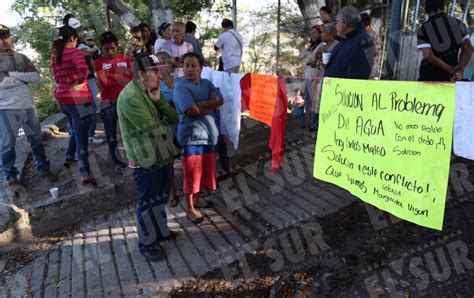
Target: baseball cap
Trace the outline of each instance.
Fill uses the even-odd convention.
[[[134,59],[132,67],[132,70],[134,74],[138,73],[138,71],[141,71],[154,70],[166,68],[170,65],[164,62],[160,62],[160,60],[154,55],[150,55],[146,53],[142,53],[142,54],[137,55]]]
[[[70,18],[68,21],[68,26],[74,29],[78,29],[77,28],[81,27],[81,24],[78,19],[74,18]]]
[[[10,36],[11,34],[10,29],[6,26],[2,24],[0,24],[0,37],[1,37],[5,38]]]
[[[89,40],[94,40],[95,42],[95,38],[93,34],[89,32],[85,32],[87,33],[84,33],[83,38],[82,38],[84,41]]]

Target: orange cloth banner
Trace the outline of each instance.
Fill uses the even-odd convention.
[[[248,101],[248,108],[250,113],[249,117],[256,120],[271,126],[276,103],[278,87],[277,86],[277,77],[272,75],[252,74],[248,74],[251,88],[246,90],[242,89],[243,92],[247,91]]]
[[[272,171],[274,172],[280,168],[284,155],[284,144],[286,128],[286,122],[288,103],[284,79],[283,75],[279,77],[269,75],[253,74],[247,74],[240,80],[242,98],[241,105],[241,111],[249,110],[251,118],[271,126],[271,134],[269,143],[269,147],[272,151]]]

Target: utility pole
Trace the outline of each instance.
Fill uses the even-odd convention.
[[[277,44],[276,63],[276,75],[279,75],[280,71],[280,67],[279,63],[280,57],[280,27],[281,9],[281,0],[278,0],[277,22]]]
[[[390,20],[391,22],[387,38],[388,44],[386,66],[388,79],[393,80],[395,77],[396,64],[398,59],[399,53],[400,39],[402,27],[401,20],[401,14],[403,7],[403,0],[393,0],[391,10],[391,16]]]
[[[232,0],[232,21],[234,25],[234,27],[237,31],[237,0]]]
[[[465,0],[464,11],[462,15],[462,22],[466,22],[467,18],[467,14],[470,9],[470,0]]]

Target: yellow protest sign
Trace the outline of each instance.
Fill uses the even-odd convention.
[[[364,201],[407,221],[438,230],[442,229],[449,170],[455,103],[455,85],[396,81],[356,80],[325,78],[319,116],[319,127],[315,155],[314,176],[318,179],[333,183],[347,190]]]

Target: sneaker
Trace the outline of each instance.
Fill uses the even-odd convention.
[[[102,144],[104,141],[105,140],[101,138],[89,137],[89,144],[96,144],[94,145]]]
[[[163,259],[164,259],[165,255],[164,251],[161,248],[159,249],[152,247],[150,248],[145,249],[142,251],[140,251],[140,254],[145,257],[147,261],[152,262],[157,262]]]
[[[55,182],[59,180],[59,177],[55,174],[54,174],[50,171],[47,172],[47,173],[39,175],[44,178],[45,178],[50,182]]]

